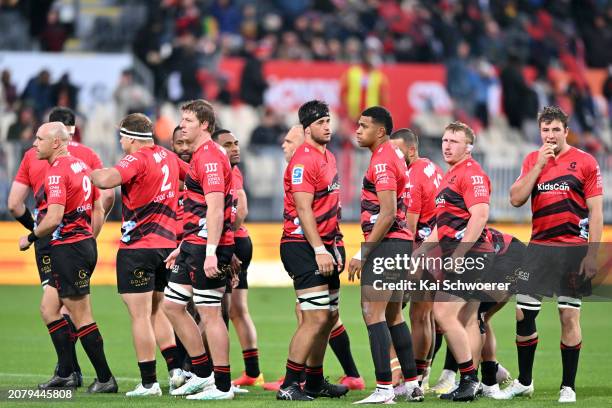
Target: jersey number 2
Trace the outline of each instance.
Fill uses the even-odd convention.
[[[168,183],[169,173],[169,168],[167,164],[165,164],[161,169],[164,176],[163,182],[160,191],[163,192],[169,190],[171,187],[172,182]]]

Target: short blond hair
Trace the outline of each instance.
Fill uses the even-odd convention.
[[[475,140],[475,135],[472,129],[466,124],[462,122],[458,121],[454,121],[449,124],[445,127],[445,132],[449,131],[453,133],[460,132],[464,132],[468,144],[474,144]]]

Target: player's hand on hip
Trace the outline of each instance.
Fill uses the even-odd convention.
[[[212,279],[216,278],[219,274],[220,272],[218,268],[218,263],[217,256],[215,255],[209,255],[205,257],[204,266],[204,271],[207,278]]]
[[[28,249],[31,245],[31,242],[29,241],[27,236],[21,236],[19,240],[19,247],[20,251],[24,251]]]
[[[349,263],[348,272],[348,280],[351,281],[351,282],[355,280],[355,275],[357,276],[357,280],[361,278],[362,261],[358,259],[354,258],[352,258]]]
[[[588,279],[592,279],[596,275],[597,271],[597,262],[596,257],[592,256],[586,256],[582,261],[580,265],[579,274],[584,275]]]
[[[177,258],[180,252],[180,245],[179,247],[173,250],[164,261],[167,269],[172,269],[174,266]]]
[[[333,256],[328,252],[324,253],[318,254],[315,255],[318,268],[319,272],[324,276],[331,276],[335,270],[334,266],[336,263]]]

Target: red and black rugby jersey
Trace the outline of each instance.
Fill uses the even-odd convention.
[[[284,178],[284,215],[283,234],[280,242],[307,242],[299,220],[293,194],[297,192],[306,192],[314,195],[312,208],[316,222],[318,232],[324,244],[332,244],[339,233],[338,221],[339,207],[339,191],[340,187],[335,157],[327,148],[323,153],[308,143],[304,143],[297,148],[285,171]]]
[[[39,223],[46,212],[46,204],[44,190],[45,175],[50,165],[47,160],[39,160],[36,155],[36,148],[32,146],[24,155],[15,177],[15,181],[30,187],[34,195],[36,208],[34,216],[37,224]],[[68,144],[68,152],[73,156],[81,160],[88,165],[91,170],[99,169],[103,167],[102,163],[98,155],[92,149],[77,142],[70,141]]]
[[[412,163],[408,169],[408,184],[406,190],[406,197],[407,213],[419,214],[415,238],[415,242],[422,242],[430,235],[435,226],[436,214],[436,209],[435,198],[443,177],[443,172],[437,165],[427,158],[419,158]]]
[[[206,245],[208,234],[206,219],[208,206],[205,195],[214,192],[224,193],[224,208],[222,233],[218,245],[234,245],[234,236],[231,228],[232,196],[231,192],[232,186],[232,172],[229,160],[223,148],[211,140],[209,140],[198,148],[193,154],[190,165],[190,169],[185,181],[186,195],[184,202],[184,214],[183,223],[184,235],[183,240],[194,244]]]
[[[380,213],[380,203],[378,199],[377,191],[396,191],[397,207],[395,220],[384,238],[395,238],[409,240],[414,238],[412,231],[408,230],[405,217],[406,212],[405,191],[408,180],[407,174],[408,170],[404,157],[400,150],[387,141],[378,147],[372,154],[369,166],[364,176],[361,197],[361,228],[365,238],[369,236]]]
[[[491,190],[491,186],[489,178],[478,163],[473,158],[469,158],[464,161],[450,168],[443,178],[436,199],[436,223],[439,242],[444,243],[457,243],[462,240],[470,217],[469,208],[480,203],[489,203]],[[493,251],[486,225],[471,250],[482,252],[491,252]]]
[[[176,213],[178,204],[179,182],[181,175],[180,159],[172,152],[160,146],[154,145],[144,147],[132,154],[125,156],[115,167],[120,173],[122,180],[122,235],[119,248],[176,248]]]
[[[531,241],[538,243],[583,243],[588,241],[589,226],[586,199],[603,194],[603,184],[599,165],[593,156],[572,146],[568,151],[555,158],[550,158],[536,181],[531,193],[532,229]],[[523,163],[520,179],[530,171],[537,162],[538,152],[534,151],[527,156]]]
[[[59,245],[72,243],[93,237],[91,219],[94,203],[99,198],[100,192],[91,182],[90,175],[91,169],[81,160],[69,155],[58,157],[49,167],[44,178],[44,188],[47,205],[59,204],[64,206],[64,213],[61,223],[52,234],[51,245]]]
[[[238,196],[237,192],[244,189],[243,182],[243,176],[237,165],[232,168],[232,181],[233,185],[232,192],[233,197],[232,212],[232,220],[231,218],[232,225],[235,221],[236,213],[237,212]],[[234,237],[241,238],[246,238],[249,236],[247,228],[245,227],[243,223],[237,231],[234,231]]]

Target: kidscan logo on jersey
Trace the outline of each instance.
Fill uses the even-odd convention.
[[[570,187],[568,183],[567,182],[563,182],[561,183],[543,183],[537,184],[537,187],[538,191],[570,191]]]

